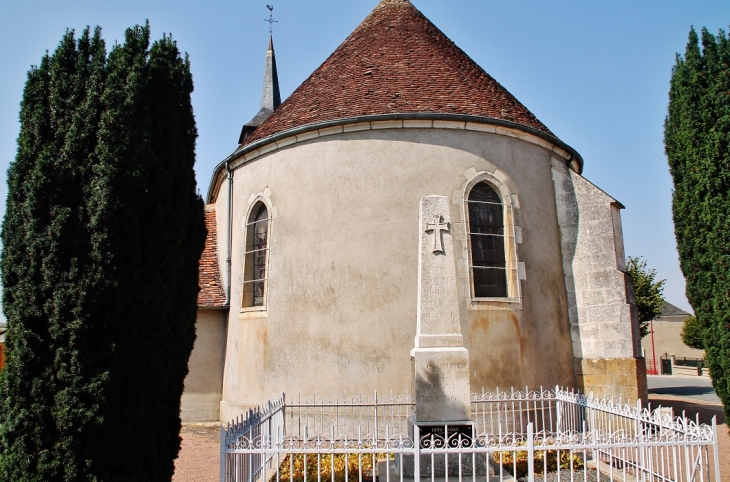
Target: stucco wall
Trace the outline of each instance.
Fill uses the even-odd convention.
[[[241,408],[255,405],[284,391],[289,395],[333,394],[380,391],[404,392],[411,384],[410,350],[414,344],[416,317],[419,201],[428,194],[449,195],[454,201],[451,205],[455,251],[464,253],[466,238],[462,204],[458,195],[474,172],[497,172],[515,192],[515,220],[522,227],[517,259],[525,264],[526,279],[521,282],[522,302],[468,302],[468,269],[465,255],[457,260],[462,330],[471,358],[471,387],[572,385],[574,380],[568,309],[552,180],[550,150],[521,140],[493,134],[445,129],[387,129],[337,134],[281,148],[234,170],[233,278],[221,418],[226,419],[239,414]],[[240,313],[243,251],[243,221],[253,201],[262,197],[272,210],[267,310]],[[219,212],[226,211],[218,198]]]
[[[196,340],[188,364],[189,371],[185,381],[185,387],[181,402],[181,417],[183,421],[214,421],[220,418],[219,408],[222,394],[225,341],[226,336],[227,310],[213,309],[199,309],[196,324]]]

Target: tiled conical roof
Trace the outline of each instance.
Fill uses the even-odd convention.
[[[328,121],[374,115],[404,113],[460,114],[495,118],[525,125],[551,135],[551,131],[511,94],[472,60],[407,0],[382,0],[376,8],[315,72],[245,141],[244,145],[280,132],[299,127]]]

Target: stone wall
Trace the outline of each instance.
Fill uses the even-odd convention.
[[[582,391],[628,399],[646,398],[646,383],[645,364],[641,357],[640,338],[636,308],[633,301],[633,289],[630,278],[626,273],[620,216],[622,205],[577,173],[566,168],[564,162],[553,159],[552,168],[563,255],[563,266],[569,309],[576,381]]]

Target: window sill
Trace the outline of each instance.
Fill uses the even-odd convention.
[[[269,316],[267,312],[266,307],[250,307],[248,308],[241,308],[239,315],[239,320],[255,318],[260,318]]]
[[[522,306],[521,298],[470,298],[468,305],[468,310],[511,310],[522,311],[523,307]]]

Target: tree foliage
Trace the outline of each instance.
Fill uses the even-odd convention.
[[[716,392],[723,402],[728,420],[730,420],[730,250],[730,139],[730,41],[723,30],[716,37],[703,28],[700,38],[695,30],[691,29],[684,56],[678,55],[673,69],[669,97],[668,115],[665,122],[665,148],[674,184],[673,203],[673,217],[681,268],[687,283],[687,297],[703,327],[702,333],[707,362]]]
[[[0,382],[0,479],[22,481],[101,480],[105,481],[170,480],[180,445],[179,403],[194,338],[199,258],[205,238],[202,201],[195,193],[194,150],[197,135],[190,98],[193,87],[189,63],[169,36],[149,45],[149,24],[127,30],[124,44],[115,46],[108,55],[98,27],[75,38],[74,31],[67,31],[53,55],[46,55],[28,74],[20,112],[21,129],[16,159],[9,169],[7,207],[2,229],[2,256],[3,306],[8,321],[6,373]]]
[[[685,320],[680,334],[682,340],[685,345],[693,349],[704,350],[704,344],[703,327],[700,321],[694,316],[689,315]]]
[[[648,269],[646,261],[638,257],[633,257],[629,256],[627,262],[627,272],[631,276],[634,288],[634,296],[637,309],[640,326],[640,332],[642,337],[646,336],[649,332],[649,325],[651,321],[656,319],[660,316],[664,306],[663,291],[665,280],[656,281],[656,271],[653,269]]]

